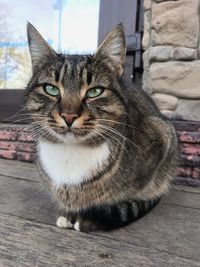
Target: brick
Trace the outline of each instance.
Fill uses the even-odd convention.
[[[17,159],[21,161],[25,161],[32,162],[35,160],[35,154],[34,153],[24,152],[17,152]]]
[[[12,150],[0,150],[0,158],[13,159],[13,160],[16,159],[16,151]]]
[[[18,146],[18,143],[10,141],[0,141],[0,149],[11,150],[17,150]]]
[[[179,137],[180,142],[191,143],[199,143],[200,145],[200,132],[190,132],[182,131],[184,132],[177,131],[178,139]]]
[[[174,126],[177,131],[187,131],[192,132],[194,131],[198,132],[199,131],[200,133],[200,122],[196,122],[184,121],[172,121],[172,122]]]
[[[183,185],[195,187],[200,187],[200,180],[187,177],[175,177],[175,179],[173,181],[174,184],[179,185]]]
[[[17,132],[8,130],[0,130],[0,140],[13,140],[13,141],[17,140]]]
[[[36,140],[32,137],[34,136],[29,133],[25,132],[23,132],[19,133],[19,135],[18,140],[21,141],[25,141],[32,142]]]
[[[23,143],[19,143],[18,150],[19,151],[31,152],[35,152],[36,150],[36,144],[34,143],[25,143],[21,142]]]
[[[180,152],[185,154],[194,155],[200,155],[200,144],[181,144],[180,147]]]
[[[200,167],[198,168],[199,167],[195,168],[194,167],[192,174],[192,178],[196,179],[200,179]]]
[[[192,168],[190,167],[178,167],[176,171],[176,176],[187,177],[192,177]]]
[[[182,167],[196,167],[200,166],[200,156],[194,155],[182,155],[184,154],[180,155],[180,164],[178,164]]]

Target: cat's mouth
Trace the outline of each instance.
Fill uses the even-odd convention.
[[[92,131],[92,129],[83,127],[76,127],[78,128],[72,127],[53,127],[52,130],[56,133],[54,134],[59,135],[62,140],[66,141],[70,140],[73,141],[73,140],[77,142],[77,141],[81,141],[83,139],[87,138],[87,136],[89,136]]]
[[[95,135],[95,123],[91,122],[86,122],[78,125],[73,125],[70,127],[63,123],[58,123],[61,121],[56,121],[54,117],[51,117],[47,120],[41,119],[36,121],[33,117],[35,129],[35,131],[38,137],[47,138],[45,139],[53,140],[56,142],[82,142],[89,139]]]

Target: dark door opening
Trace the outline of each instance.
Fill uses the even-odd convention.
[[[123,77],[124,81],[128,84],[132,83],[141,88],[142,74],[143,70],[142,61],[142,45],[143,23],[143,0],[107,0],[101,0],[100,3],[99,26],[98,45],[102,42],[105,37],[117,24],[122,23],[124,27],[127,40],[127,54],[126,58],[125,69]]]

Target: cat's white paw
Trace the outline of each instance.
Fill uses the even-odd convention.
[[[61,228],[73,228],[73,224],[68,220],[67,219],[67,218],[63,216],[59,216],[56,222],[56,225]]]
[[[76,221],[74,225],[74,229],[77,231],[80,231],[80,222],[78,221]]]

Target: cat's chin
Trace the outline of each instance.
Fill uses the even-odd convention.
[[[100,139],[97,136],[96,131],[93,130],[83,129],[84,128],[80,129],[76,128],[72,129],[55,128],[51,128],[50,131],[53,138],[55,142],[59,143],[70,144],[90,144],[97,143],[102,140],[97,140],[96,139],[96,138]]]
[[[72,132],[67,132],[66,134],[62,136],[64,142],[67,143],[71,143],[69,144],[75,143],[79,143],[81,142],[80,138],[81,140],[81,137],[76,135]]]
[[[80,135],[76,133],[75,133],[72,131],[66,131],[68,132],[59,133],[55,132],[55,135],[58,140],[58,142],[61,142],[67,144],[71,144],[75,143],[73,144],[84,143],[88,138],[88,134],[83,134],[85,135],[81,134]]]

